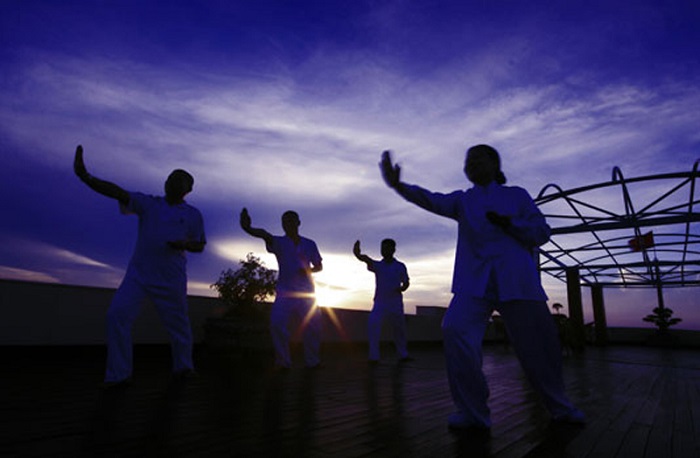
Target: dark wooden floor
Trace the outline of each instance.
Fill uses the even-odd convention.
[[[700,352],[691,350],[664,350],[642,347],[587,348],[584,357],[565,357],[565,376],[570,397],[587,413],[590,422],[584,429],[552,427],[547,415],[529,389],[512,352],[499,346],[485,347],[485,371],[490,382],[493,428],[490,442],[449,432],[445,420],[453,410],[447,386],[441,348],[436,345],[414,348],[415,361],[398,366],[390,348],[385,353],[388,359],[375,368],[367,366],[363,348],[337,346],[324,348],[325,368],[314,371],[297,368],[283,374],[270,371],[266,355],[248,359],[197,349],[196,357],[200,378],[182,384],[170,381],[168,347],[136,347],[134,384],[125,389],[107,393],[99,389],[105,351],[101,348],[0,348],[4,363],[0,381],[0,456],[14,457],[139,456],[208,457],[286,456],[295,457],[450,457],[454,456],[533,457],[700,457]]]

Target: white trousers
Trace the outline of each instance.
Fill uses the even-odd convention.
[[[321,322],[322,318],[320,309],[316,306],[314,298],[285,296],[277,297],[272,307],[270,318],[270,328],[275,354],[275,365],[289,368],[292,364],[289,345],[290,337],[290,319],[295,318],[299,321],[303,338],[305,366],[310,367],[318,365],[320,361]]]
[[[482,341],[491,315],[494,309],[501,314],[513,346],[526,375],[552,416],[559,416],[570,412],[574,408],[565,394],[562,372],[561,350],[557,333],[552,317],[544,301],[519,301],[499,302],[455,294],[443,319],[444,348],[449,385],[454,403],[461,414],[476,425],[491,427],[490,412],[487,403],[489,391],[482,369]]]
[[[405,318],[402,303],[395,304],[381,303],[375,302],[368,319],[369,360],[380,360],[380,343],[382,323],[386,320],[390,321],[393,331],[393,337],[396,350],[399,358],[403,358],[408,357]]]
[[[132,377],[133,362],[132,326],[141,309],[144,299],[149,298],[153,303],[171,339],[172,370],[176,372],[193,368],[192,350],[193,344],[192,331],[188,314],[186,290],[186,281],[173,287],[152,286],[141,284],[135,276],[127,272],[109,307],[106,320],[108,349],[105,382],[120,381]]]

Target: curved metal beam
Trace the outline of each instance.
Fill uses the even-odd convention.
[[[619,167],[613,167],[611,181],[565,190],[552,182],[543,187],[535,200],[549,220],[567,221],[575,219],[580,223],[553,226],[551,241],[540,250],[543,255],[540,265],[542,271],[560,280],[564,278],[564,269],[575,266],[581,269],[581,281],[588,284],[604,282],[608,286],[634,286],[657,287],[661,285],[700,285],[700,252],[689,248],[700,242],[699,236],[691,233],[692,224],[700,221],[700,212],[694,211],[700,201],[696,194],[696,183],[700,173],[700,160],[696,160],[690,172],[669,173],[630,178],[625,178]],[[667,233],[655,231],[655,238],[658,242],[653,249],[656,256],[667,258],[658,260],[659,272],[646,249],[641,250],[642,261],[623,261],[622,256],[633,254],[627,246],[619,241],[641,236],[641,229],[647,227],[660,227],[681,224],[685,227],[682,233]],[[628,184],[680,180],[679,182],[644,206],[641,210],[637,210]],[[625,214],[619,214],[583,198],[589,191],[619,186]],[[594,241],[567,247],[567,236],[586,233],[593,237]],[[634,234],[603,239],[599,232],[630,229]],[[561,201],[570,212],[546,212],[547,204]],[[678,204],[676,198],[687,185],[689,189],[685,203]]]

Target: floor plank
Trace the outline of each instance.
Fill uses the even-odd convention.
[[[414,361],[399,365],[388,347],[386,360],[374,368],[366,363],[365,347],[348,345],[325,346],[323,353],[325,368],[313,371],[298,367],[284,373],[271,371],[269,354],[245,357],[196,349],[199,378],[185,383],[175,382],[169,376],[169,348],[160,346],[142,346],[135,349],[134,383],[124,390],[104,391],[98,388],[104,364],[104,349],[96,347],[0,348],[0,356],[8,363],[0,380],[0,456],[45,457],[107,456],[244,457],[252,456],[337,457],[446,457],[459,456],[504,458],[535,457],[700,457],[700,353],[696,350],[641,347],[589,347],[581,357],[564,357],[564,374],[569,395],[586,413],[590,421],[584,429],[554,427],[529,386],[512,351],[499,345],[485,346],[484,370],[490,386],[493,426],[490,440],[449,432],[445,420],[453,410],[440,345],[413,346]]]

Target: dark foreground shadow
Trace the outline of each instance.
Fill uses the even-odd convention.
[[[543,441],[541,443],[524,456],[528,458],[559,458],[567,456],[566,450],[570,442],[584,430],[583,426],[571,425],[561,425],[552,423],[545,431]]]
[[[100,392],[82,448],[82,456],[97,457],[148,456],[177,456],[177,451],[174,445],[177,441],[177,432],[180,421],[187,417],[187,391],[194,381],[173,379],[161,394],[144,396],[136,387],[128,386],[107,389]],[[125,446],[125,438],[130,438],[134,441],[130,448]],[[141,418],[133,418],[137,410]]]
[[[453,431],[452,433],[456,439],[454,443],[454,456],[459,457],[482,458],[491,457],[491,439],[488,433],[476,431]]]
[[[103,457],[118,456],[114,433],[124,416],[127,394],[129,387],[125,386],[106,390],[102,390],[99,395],[95,409],[93,413],[89,431],[85,438],[82,451],[82,456],[98,456]]]
[[[263,418],[263,446],[260,456],[307,456],[314,445],[314,440],[317,427],[317,401],[315,393],[319,372],[314,369],[303,369],[301,374],[282,371],[272,374],[266,384]]]

